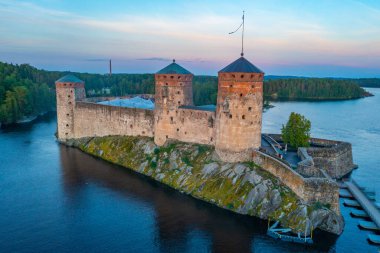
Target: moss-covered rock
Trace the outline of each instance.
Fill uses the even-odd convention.
[[[210,146],[186,143],[172,142],[163,147],[159,147],[155,145],[152,138],[144,137],[116,136],[103,137],[85,138],[67,141],[66,144],[77,147],[85,152],[116,164],[126,167],[150,177],[182,192],[189,194],[196,198],[200,199],[237,213],[254,216],[264,219],[279,220],[284,227],[289,227],[295,232],[310,233],[311,229],[320,228],[337,234],[341,233],[343,228],[343,219],[325,206],[309,206],[302,202],[289,188],[284,185],[275,177],[252,162],[242,163],[227,163],[216,160],[214,153],[214,147]]]

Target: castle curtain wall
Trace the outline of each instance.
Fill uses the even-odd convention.
[[[265,170],[269,172],[277,178],[284,184],[292,190],[296,195],[309,204],[319,202],[323,204],[329,203],[331,207],[336,213],[340,213],[339,204],[339,186],[333,181],[326,178],[305,178],[289,167],[280,161],[268,155],[258,151],[254,151],[252,154],[252,161],[256,164],[261,166]]]
[[[154,133],[153,124],[154,126],[154,113],[152,110],[148,110],[133,108],[118,107],[84,102],[77,102],[75,107],[74,114],[75,123],[74,126],[74,138],[117,135],[140,136],[153,137]]]
[[[178,112],[179,114],[177,118],[179,124],[181,129],[180,130],[178,138],[184,142],[192,142],[211,145],[214,145],[215,141],[214,135],[215,117],[215,112],[211,111],[206,111],[187,109],[179,109]]]
[[[159,115],[156,116],[160,124],[156,124],[156,138],[159,138],[163,140],[173,139],[185,142],[197,143],[201,144],[214,145],[214,132],[215,112],[211,111],[207,111],[191,109],[185,109],[180,108],[173,110],[161,111],[161,114],[165,114],[163,116]]]

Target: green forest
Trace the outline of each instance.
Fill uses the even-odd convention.
[[[87,96],[120,96],[130,94],[154,94],[154,74],[114,74],[111,76],[107,75],[69,72],[51,71],[40,70],[27,64],[15,65],[0,62],[0,123],[7,124],[16,122],[30,116],[34,116],[47,111],[54,110],[55,104],[55,87],[54,82],[63,76],[70,73],[85,81]],[[332,99],[350,99],[359,98],[369,95],[359,85],[371,87],[375,87],[380,84],[380,79],[343,79],[309,78],[283,79],[277,78],[264,81],[264,97],[266,100],[281,99],[294,99],[298,100],[307,99],[321,100]],[[217,90],[217,76],[194,76],[193,83],[194,103],[197,105],[216,104]]]
[[[309,78],[305,79],[275,79],[266,81],[264,85],[264,94],[266,98],[271,99],[306,100],[337,100],[361,98],[370,95],[353,80],[337,79],[315,78]]]
[[[23,119],[25,117],[38,115],[38,114],[52,110],[55,106],[55,94],[46,82],[40,80],[39,78],[38,72],[33,72],[34,69],[28,65],[24,65],[15,66],[15,65],[0,63],[0,123],[13,123]]]
[[[380,88],[380,78],[361,78],[357,79],[351,79],[354,80],[357,84],[362,87],[375,88]]]

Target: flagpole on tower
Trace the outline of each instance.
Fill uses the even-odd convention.
[[[241,27],[242,29],[242,34],[241,49],[241,55],[243,58],[244,54],[244,21],[245,11],[243,11],[242,22],[238,28],[234,31],[229,33],[230,34],[236,33]]]
[[[242,19],[243,20],[242,25],[242,48],[241,55],[243,58],[244,54],[244,16],[245,12],[243,10],[243,14]]]

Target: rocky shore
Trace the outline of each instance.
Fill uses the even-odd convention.
[[[152,138],[146,137],[110,136],[108,137],[98,137],[75,139],[64,141],[64,144],[78,148],[87,153],[113,163],[126,167],[194,197],[239,214],[254,216],[264,219],[279,220],[282,226],[291,228],[294,233],[309,234],[312,230],[317,228],[331,233],[338,234],[342,232],[344,225],[342,216],[336,213],[327,206],[317,202],[311,205],[305,203],[278,179],[252,162],[240,163],[227,163],[219,160],[212,146],[175,142],[169,143],[165,146],[159,147],[155,145]]]

